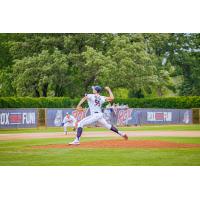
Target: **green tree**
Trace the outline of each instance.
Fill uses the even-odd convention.
[[[17,91],[17,95],[22,96],[29,96],[38,97],[42,96],[46,97],[48,93],[52,94],[52,91],[54,96],[63,96],[66,87],[68,82],[68,76],[67,72],[68,68],[67,61],[67,56],[63,54],[58,50],[55,50],[53,54],[50,54],[47,50],[43,50],[41,54],[31,57],[26,57],[20,60],[16,60],[13,67],[15,79],[13,84]]]
[[[177,74],[182,76],[183,77],[183,81],[180,90],[179,94],[188,96],[189,95],[200,95],[199,88],[199,80],[200,74],[198,69],[200,65],[199,59],[200,55],[200,34],[171,34],[170,40],[168,44],[170,62],[175,66],[176,66],[176,72]]]
[[[151,57],[146,51],[146,47],[143,38],[142,34],[134,34],[129,37],[125,35],[120,36],[116,36],[111,43],[111,46],[107,54],[112,59],[112,63],[107,71],[107,82],[113,87],[118,87],[127,88],[132,91],[137,91],[141,89],[145,91],[147,87],[155,82],[155,67],[151,61]]]
[[[6,69],[0,70],[0,96],[4,97],[9,96],[13,96],[15,95],[15,91],[12,85],[13,77],[12,70],[11,72],[10,68],[8,68]]]
[[[170,33],[162,34],[158,33],[132,34],[110,34],[99,33],[79,34],[43,34],[31,33],[33,34],[20,33],[16,34],[0,34],[0,96],[60,96],[79,97],[89,90],[91,85],[98,84],[105,86],[108,85],[118,91],[129,91],[129,97],[166,96],[171,92],[182,95],[200,95],[199,87],[200,85],[200,72],[199,68],[200,64],[199,59],[200,55],[200,34],[174,34]]]
[[[168,58],[169,56],[169,49],[168,47],[171,35],[167,33],[166,34],[154,33],[152,34],[143,34],[145,43],[147,48],[147,52],[151,55],[151,58],[152,62],[156,68],[155,73],[155,80],[156,80],[152,86],[148,91],[149,95],[158,96],[163,96],[167,94],[169,90],[171,90],[176,93],[175,87],[175,83],[173,79],[174,70],[174,66],[173,66]]]
[[[9,46],[8,42],[9,40],[7,34],[0,34],[0,70],[3,69],[4,69],[12,65],[12,57],[9,51]]]

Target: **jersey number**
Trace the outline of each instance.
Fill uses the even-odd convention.
[[[95,102],[95,106],[100,106],[100,101],[96,99]]]

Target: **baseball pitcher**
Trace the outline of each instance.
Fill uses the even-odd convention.
[[[78,110],[82,110],[82,109],[81,105],[87,100],[89,107],[91,115],[85,118],[78,123],[77,134],[75,140],[68,144],[75,145],[79,145],[80,143],[80,138],[82,134],[83,128],[84,126],[97,122],[108,129],[116,133],[122,137],[126,140],[128,139],[128,136],[124,133],[120,132],[117,128],[112,125],[108,124],[106,120],[103,118],[102,107],[103,103],[106,102],[110,102],[114,100],[114,97],[112,92],[110,88],[109,87],[105,87],[109,94],[109,97],[101,96],[100,93],[102,89],[100,86],[92,86],[93,92],[93,94],[86,94],[85,97],[82,98],[77,107]]]
[[[75,131],[76,127],[76,119],[71,115],[67,112],[66,115],[63,120],[62,125],[64,128],[64,134],[67,134],[67,127],[73,127]]]

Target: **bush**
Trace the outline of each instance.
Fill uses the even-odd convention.
[[[179,97],[157,98],[143,98],[137,99],[139,98],[119,99],[115,99],[114,103],[124,104],[128,104],[130,106],[128,107],[137,108],[180,108],[178,109],[185,108],[200,108],[200,97],[196,96],[191,96],[193,97]],[[1,98],[0,99],[0,108],[67,108],[76,107],[80,99],[71,99],[64,97],[55,97],[39,98],[21,97],[17,98],[11,97],[3,97]]]
[[[137,108],[171,108],[175,109],[192,108],[200,108],[200,97],[198,96],[193,96],[191,97],[176,97],[158,98],[143,98],[139,99],[135,98],[123,99],[117,99],[116,98],[115,103],[123,104],[127,104],[130,106],[128,107]]]
[[[21,97],[17,98],[9,97],[3,97],[5,98],[0,98],[0,108],[70,108],[76,106],[76,105],[79,100],[80,99],[71,99],[63,97],[56,97],[50,98],[52,97],[44,98],[33,98],[27,97],[25,98]]]

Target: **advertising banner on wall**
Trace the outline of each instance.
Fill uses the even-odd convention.
[[[68,114],[73,115],[78,122],[82,120],[84,118],[89,115],[89,109],[88,109],[84,111],[78,111],[74,109],[69,108],[67,109],[47,109],[46,112],[46,125],[49,127],[55,127],[53,126],[57,127],[61,126],[61,124],[63,120],[64,116],[65,118],[66,113],[70,113]]]
[[[192,122],[192,110],[186,109],[139,109],[127,108],[123,109],[119,108],[108,108],[104,110],[104,117],[108,123],[113,124],[120,126],[134,125],[149,124],[191,124]],[[89,109],[88,109],[84,111],[79,111],[72,109],[47,109],[47,113],[46,118],[47,126],[61,126],[62,121],[64,117],[67,112],[72,115],[76,118],[78,122],[84,118],[90,115],[90,113]],[[98,124],[93,124],[94,126],[98,126]]]
[[[37,117],[37,109],[0,109],[0,128],[32,128],[37,127],[38,122]]]
[[[192,110],[188,109],[144,109],[136,108],[138,109],[128,108],[108,108],[104,110],[104,117],[108,123],[113,124],[120,126],[134,125],[149,124],[192,124]],[[13,128],[32,128],[37,127],[38,123],[38,113],[37,109],[0,109],[0,129]],[[65,109],[46,109],[46,127],[57,127],[61,126],[63,119],[67,112],[72,115],[76,118],[78,122],[90,114],[89,108],[84,111],[78,111],[74,109],[70,108]],[[91,126],[100,126],[96,123]]]
[[[155,110],[143,110],[141,111],[143,116],[144,123],[149,124],[147,123],[156,124],[178,124],[179,122],[179,111],[177,110],[167,110],[157,109]]]
[[[141,120],[143,124],[191,124],[192,122],[192,110],[188,109],[139,109],[139,112],[141,112]]]
[[[165,121],[172,122],[172,112],[147,112],[147,121],[150,121],[161,122],[159,121],[163,122]]]
[[[47,109],[46,114],[46,124],[48,127],[52,127],[57,126],[57,127],[61,126],[62,121],[66,114],[67,113],[68,113],[76,118],[75,119],[79,122],[80,121],[87,116],[91,115],[90,114],[89,108],[84,111],[78,111],[74,109],[70,109],[70,108],[68,109]],[[130,120],[134,121],[134,117],[133,119],[132,114],[133,109],[120,110],[106,109],[104,111],[104,117],[108,123],[113,124],[124,125],[128,125]],[[99,126],[98,122],[94,124],[91,125],[95,126]]]

